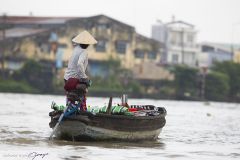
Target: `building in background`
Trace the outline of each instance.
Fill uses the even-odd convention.
[[[230,45],[214,43],[201,43],[200,46],[200,51],[198,55],[198,63],[199,67],[205,67],[210,68],[215,62],[232,61],[234,57],[232,48]]]
[[[240,63],[240,44],[230,44],[231,48],[233,52],[233,61],[236,63]]]
[[[173,18],[171,22],[167,23],[164,23],[160,21],[156,24],[152,26],[152,38],[160,42],[165,44],[165,46],[162,57],[161,58],[161,63],[164,64],[168,64],[172,65],[177,64],[185,64],[189,66],[194,67],[197,65],[197,54],[199,50],[196,40],[197,36],[197,32],[194,26],[194,25],[187,23],[183,21],[177,21]]]
[[[236,51],[235,50],[234,59],[235,64],[236,63],[240,63],[240,49]]]
[[[72,54],[73,46],[71,39],[83,30],[88,30],[99,42],[95,45],[89,47],[89,71],[93,76],[100,75],[107,75],[106,70],[101,69],[101,65],[106,61],[111,59],[120,60],[122,67],[134,71],[138,68],[150,63],[155,67],[162,67],[158,65],[160,60],[161,52],[164,47],[163,43],[160,43],[150,38],[141,35],[136,32],[134,27],[104,15],[96,15],[98,16],[84,17],[35,17],[31,16],[27,17],[9,16],[0,20],[3,27],[6,23],[8,27],[1,29],[0,39],[0,45],[6,47],[0,52],[4,52],[4,57],[0,57],[4,62],[6,66],[10,66],[8,69],[19,69],[21,66],[23,61],[27,59],[33,59],[44,62],[51,67],[55,66],[59,73],[63,73],[67,62]],[[156,74],[149,74],[153,76],[148,79],[155,79],[161,75],[167,75],[160,72],[164,69],[150,70]],[[141,77],[135,72],[135,78]],[[164,79],[169,77],[162,77],[159,79]]]

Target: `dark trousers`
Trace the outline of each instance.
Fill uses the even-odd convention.
[[[79,98],[81,98],[81,106],[80,110],[82,111],[86,111],[87,110],[86,99],[86,92],[81,89],[77,89],[77,85],[80,84],[81,84],[79,80],[75,78],[69,78],[71,79],[67,80],[64,79],[65,84],[64,87],[67,98],[67,102],[70,101],[71,103],[75,103],[75,101],[79,101]]]

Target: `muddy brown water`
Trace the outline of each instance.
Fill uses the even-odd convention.
[[[175,159],[179,160],[206,159],[204,160],[240,159],[240,104],[232,103],[220,103],[212,102],[208,103],[200,102],[173,101],[161,100],[139,99],[129,99],[129,104],[152,104],[156,106],[164,106],[168,113],[166,117],[166,125],[156,141],[132,142],[107,141],[99,142],[72,142],[60,140],[49,141],[48,138],[51,132],[51,130],[48,125],[50,119],[48,115],[50,108],[51,101],[53,100],[58,104],[64,104],[65,100],[64,96],[41,95],[0,93],[0,160],[58,160],[76,160],[80,159],[93,160],[124,160],[133,159],[144,160]],[[102,106],[108,102],[108,98],[102,98],[90,97],[87,102],[91,105]],[[114,98],[112,103],[120,103],[120,98]]]

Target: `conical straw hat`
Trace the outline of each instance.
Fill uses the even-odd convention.
[[[97,42],[93,36],[88,32],[86,30],[82,32],[78,35],[72,39],[73,42],[79,44],[96,44]]]

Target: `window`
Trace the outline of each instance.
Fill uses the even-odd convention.
[[[177,65],[178,61],[179,58],[177,54],[173,54],[172,57],[172,61],[175,65],[176,63]]]
[[[156,52],[149,52],[148,55],[148,59],[156,59],[157,55]]]
[[[104,30],[109,28],[108,24],[98,24],[97,28],[100,30]]]
[[[174,45],[177,43],[177,36],[176,32],[172,32],[171,34],[171,38],[170,41],[171,39],[171,44]]]
[[[92,30],[90,29],[94,27],[93,26],[92,22],[90,22],[88,21],[86,25],[86,27],[88,30]]]
[[[135,57],[138,58],[144,59],[144,51],[140,50],[135,50]]]
[[[106,50],[106,40],[99,40],[95,47],[96,47],[96,51],[99,52],[105,52]]]
[[[171,36],[170,41],[172,45],[182,46],[180,45],[182,45],[183,38],[182,40],[183,36],[182,32],[172,32],[170,38]]]
[[[52,32],[51,33],[49,38],[49,42],[57,42],[58,40],[58,35],[56,33]]]
[[[103,64],[98,62],[93,61],[89,61],[89,72],[91,76],[96,77],[96,76],[104,78],[105,77],[108,75],[108,70],[106,69],[105,68]]]
[[[213,52],[214,51],[214,47],[209,46],[205,45],[203,45],[202,48],[202,52]]]
[[[43,43],[41,44],[40,45],[40,51],[46,53],[50,53],[51,48],[50,44]]]
[[[125,54],[126,53],[127,43],[128,42],[122,41],[116,41],[116,52],[121,54]]]
[[[188,34],[187,37],[187,42],[193,42],[194,38],[193,40],[193,35],[192,34]]]
[[[59,43],[58,46],[58,48],[67,48],[67,44],[63,43]]]

